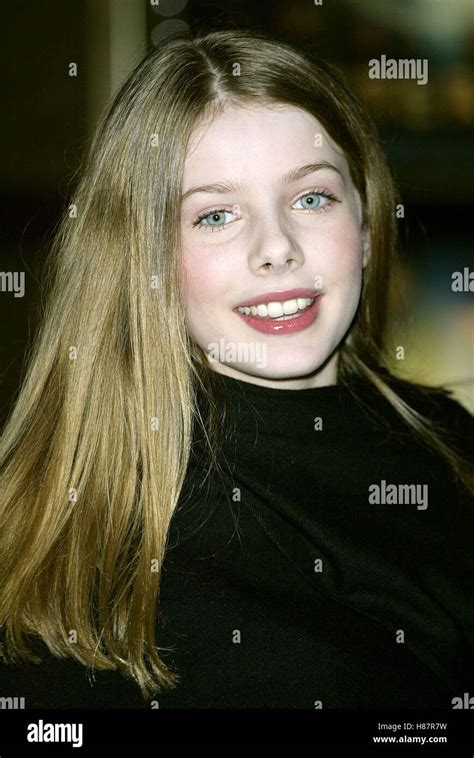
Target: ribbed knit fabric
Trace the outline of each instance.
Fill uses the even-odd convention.
[[[214,474],[203,484],[202,459],[195,455],[190,465],[182,497],[172,520],[161,585],[157,643],[167,664],[182,677],[176,689],[154,694],[161,708],[447,708],[474,685],[474,560],[473,556],[474,504],[442,459],[426,448],[380,395],[365,384],[282,391],[223,376],[227,399],[229,428],[219,452],[226,464],[222,478]],[[57,661],[48,654],[39,668],[0,667],[0,696],[26,696],[27,707],[149,707],[133,684],[114,672],[97,672],[95,686],[89,686],[86,669],[68,660]],[[452,442],[467,455],[472,437],[472,417],[453,400],[412,396],[416,408],[447,427]]]

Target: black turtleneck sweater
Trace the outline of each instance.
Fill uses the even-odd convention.
[[[154,695],[161,708],[290,708],[295,709],[452,708],[452,700],[474,687],[474,615],[473,502],[444,461],[419,441],[383,397],[365,383],[298,390],[273,389],[222,376],[228,402],[228,429],[219,451],[225,464],[222,477],[214,473],[204,484],[201,458],[193,456],[178,507],[172,520],[161,585],[157,643],[167,664],[182,677],[176,689]],[[56,660],[46,652],[41,666],[0,666],[0,696],[25,696],[27,707],[150,708],[150,702],[143,701],[135,685],[116,672],[95,672],[95,686],[89,683],[86,669],[71,660]],[[445,427],[451,443],[468,456],[472,437],[472,417],[458,403],[435,394],[427,399],[400,384],[402,396],[413,401],[414,407]]]

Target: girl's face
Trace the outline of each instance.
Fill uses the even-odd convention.
[[[228,107],[221,116],[193,133],[186,158],[182,190],[182,269],[187,325],[193,339],[208,355],[212,369],[232,377],[271,387],[300,389],[337,383],[338,348],[351,324],[360,299],[362,271],[368,260],[369,246],[361,227],[361,205],[342,152],[317,120],[304,111],[289,105],[246,108],[239,106]]]

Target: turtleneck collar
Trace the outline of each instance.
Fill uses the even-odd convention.
[[[343,384],[330,385],[300,389],[282,389],[254,384],[247,381],[221,374],[219,378],[221,390],[220,399],[239,433],[248,432],[256,432],[275,437],[298,438],[307,434],[313,437],[317,428],[339,428],[357,414],[358,402],[350,387]]]
[[[254,383],[247,380],[239,379],[220,373],[223,383],[230,392],[234,392],[238,394],[243,393],[249,397],[258,398],[263,402],[267,399],[271,400],[300,399],[312,397],[317,397],[318,393],[325,394],[339,394],[344,386],[340,384],[328,385],[301,389],[273,387]]]

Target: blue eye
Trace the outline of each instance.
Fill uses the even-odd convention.
[[[330,207],[333,202],[340,202],[330,191],[314,189],[301,195],[295,202],[304,201],[306,198],[309,202],[309,206],[304,207],[301,209],[310,212],[321,213]],[[314,201],[311,197],[317,198]],[[325,201],[323,204],[323,198]]]
[[[215,229],[219,230],[228,225],[218,218],[222,215],[228,213],[230,214],[231,212],[225,209],[215,209],[211,211],[201,215],[196,220],[193,225],[211,228],[214,232]],[[217,223],[201,223],[206,220],[211,218],[211,221],[215,221]]]
[[[307,200],[310,201],[309,207],[303,209],[308,210],[316,209],[320,207],[322,203],[322,197],[323,197],[322,193],[314,192],[310,192],[300,197],[296,202]],[[316,201],[311,198],[316,196]]]

